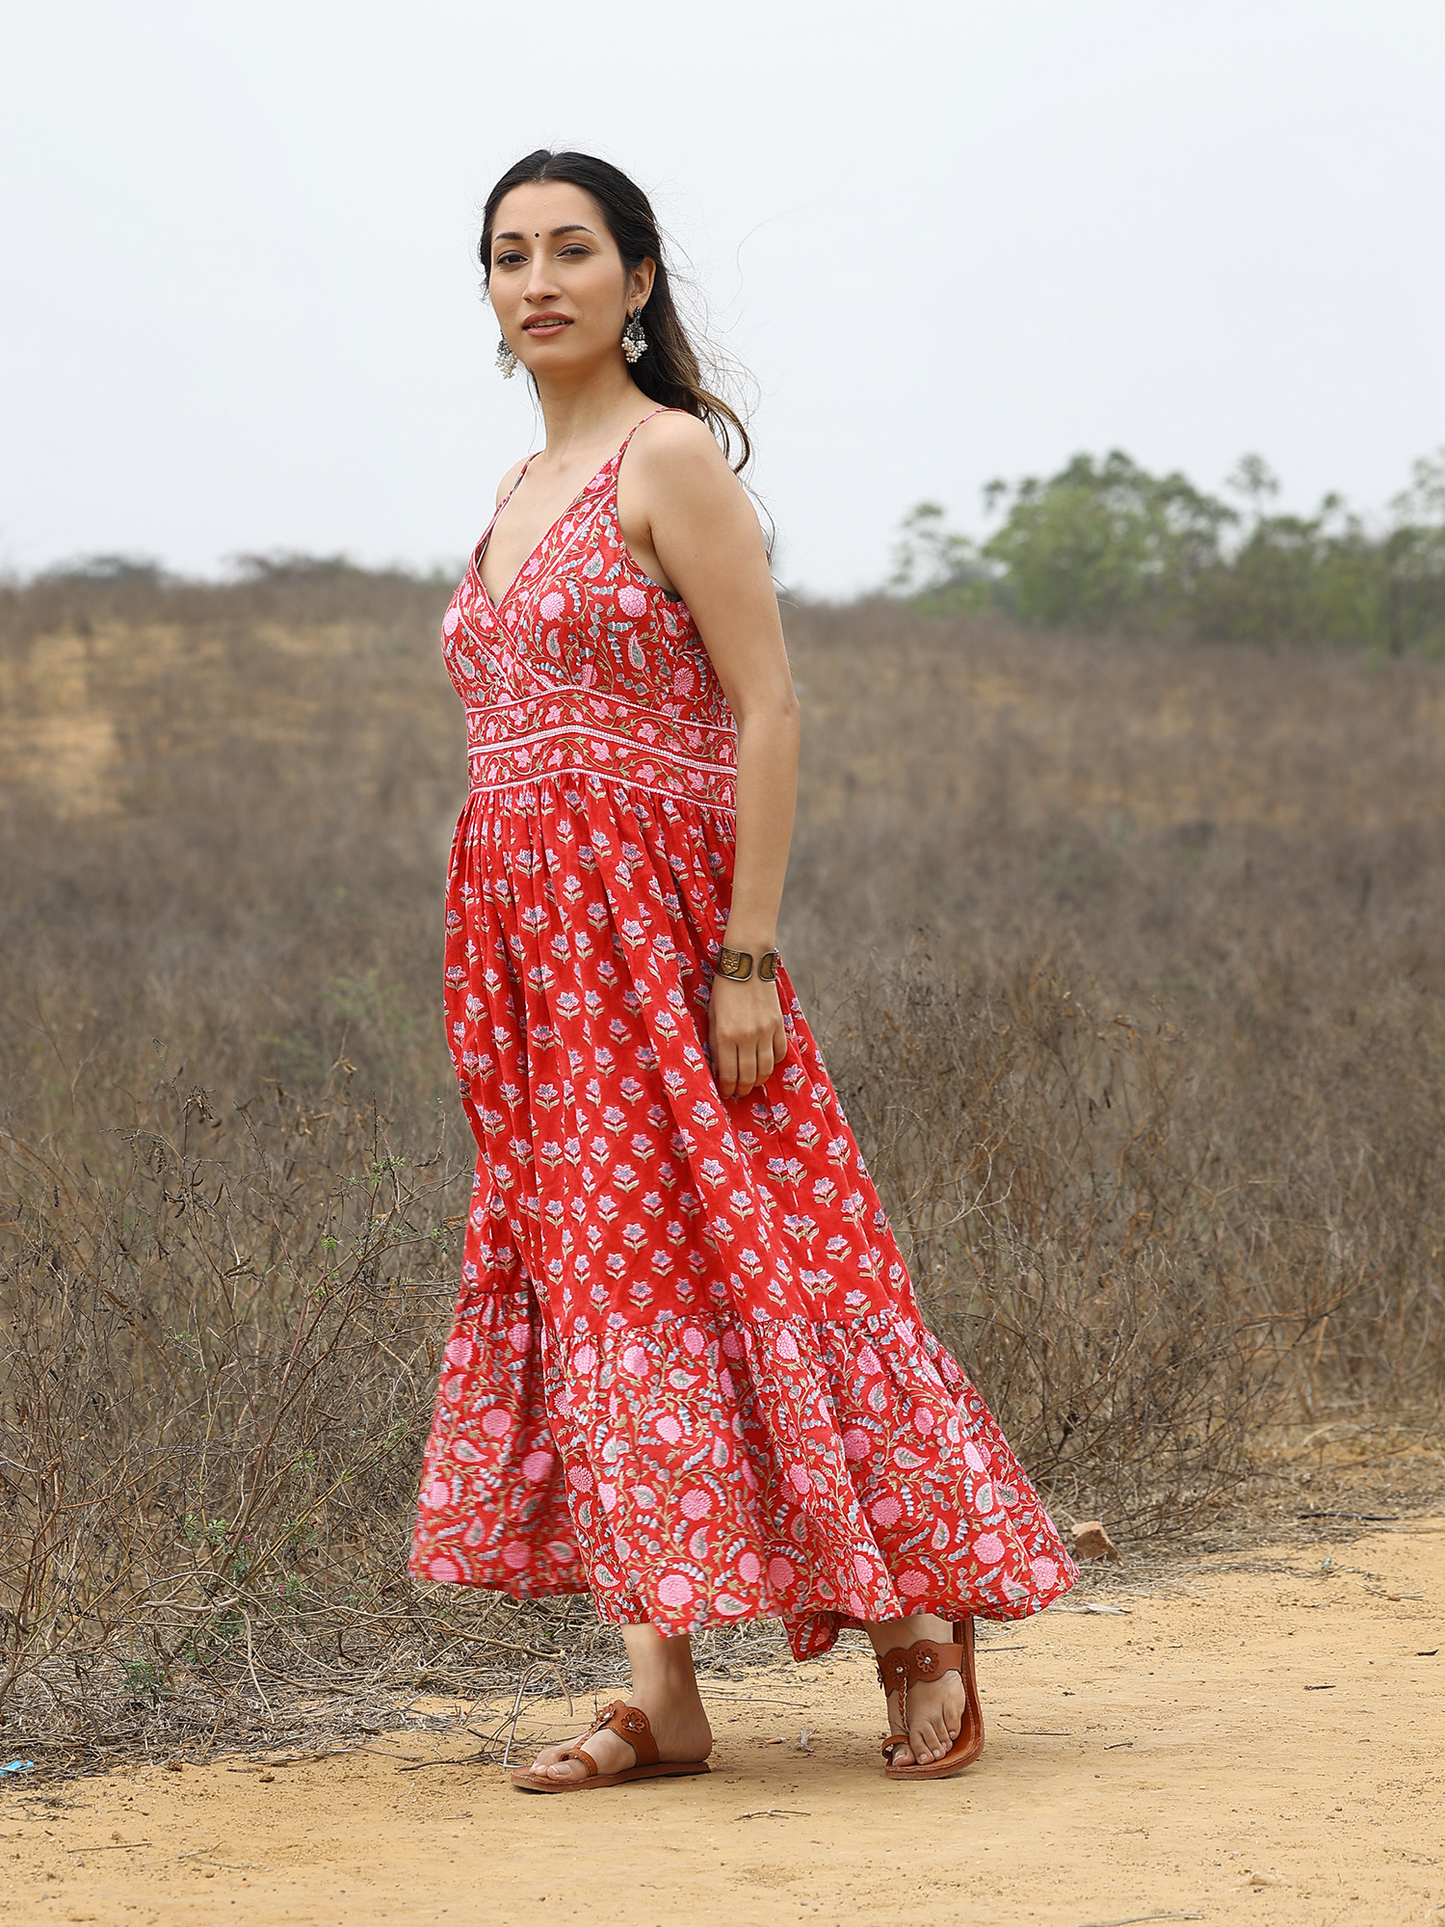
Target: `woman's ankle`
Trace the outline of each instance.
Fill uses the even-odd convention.
[[[879,1658],[897,1647],[908,1648],[923,1639],[944,1645],[953,1641],[953,1627],[951,1622],[930,1614],[918,1613],[889,1622],[867,1622],[864,1627]]]
[[[623,1628],[634,1692],[669,1703],[679,1699],[700,1701],[690,1641],[686,1635],[665,1638],[649,1624]]]

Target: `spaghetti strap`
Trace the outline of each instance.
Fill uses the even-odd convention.
[[[640,427],[658,415],[668,412],[680,412],[667,405],[659,405],[638,421],[628,433],[613,459],[614,464],[619,468],[623,457],[626,453],[631,441]]]

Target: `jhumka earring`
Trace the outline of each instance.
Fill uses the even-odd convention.
[[[519,358],[509,347],[504,337],[500,338],[495,360],[495,364],[505,380],[510,380],[514,375],[519,364]]]
[[[634,310],[631,314],[622,335],[621,342],[622,351],[629,364],[635,364],[647,350],[648,343],[642,328],[640,317],[640,310]]]

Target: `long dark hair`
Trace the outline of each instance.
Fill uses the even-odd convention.
[[[656,264],[655,280],[645,311],[646,351],[629,373],[642,392],[661,405],[682,410],[704,421],[716,436],[730,461],[736,444],[739,451],[733,466],[739,473],[751,459],[752,449],[746,427],[735,409],[704,386],[699,360],[676,307],[656,218],[646,195],[628,176],[604,160],[586,154],[538,149],[513,165],[499,179],[487,199],[478,251],[484,278],[489,282],[492,241],[496,212],[503,198],[517,186],[562,181],[578,186],[596,200],[628,272],[649,258]]]

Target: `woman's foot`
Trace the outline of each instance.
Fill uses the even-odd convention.
[[[890,1734],[907,1733],[907,1743],[896,1748],[889,1763],[895,1766],[926,1765],[944,1757],[958,1737],[964,1721],[966,1702],[964,1683],[959,1671],[950,1670],[934,1681],[921,1681],[909,1686],[907,1694],[907,1727],[902,1724],[901,1696],[895,1691],[886,1696]],[[880,1660],[894,1648],[908,1648],[921,1639],[948,1645],[954,1637],[951,1623],[924,1613],[896,1621],[870,1624],[866,1630]]]
[[[689,1640],[684,1636],[663,1640],[649,1624],[623,1628],[634,1683],[626,1699],[647,1715],[661,1762],[692,1762],[706,1760],[712,1749],[712,1735],[697,1686]],[[554,1781],[580,1780],[588,1776],[585,1761],[561,1758],[585,1738],[586,1749],[601,1776],[624,1771],[637,1764],[634,1749],[620,1734],[606,1728],[569,1742],[542,1748],[531,1770]]]

